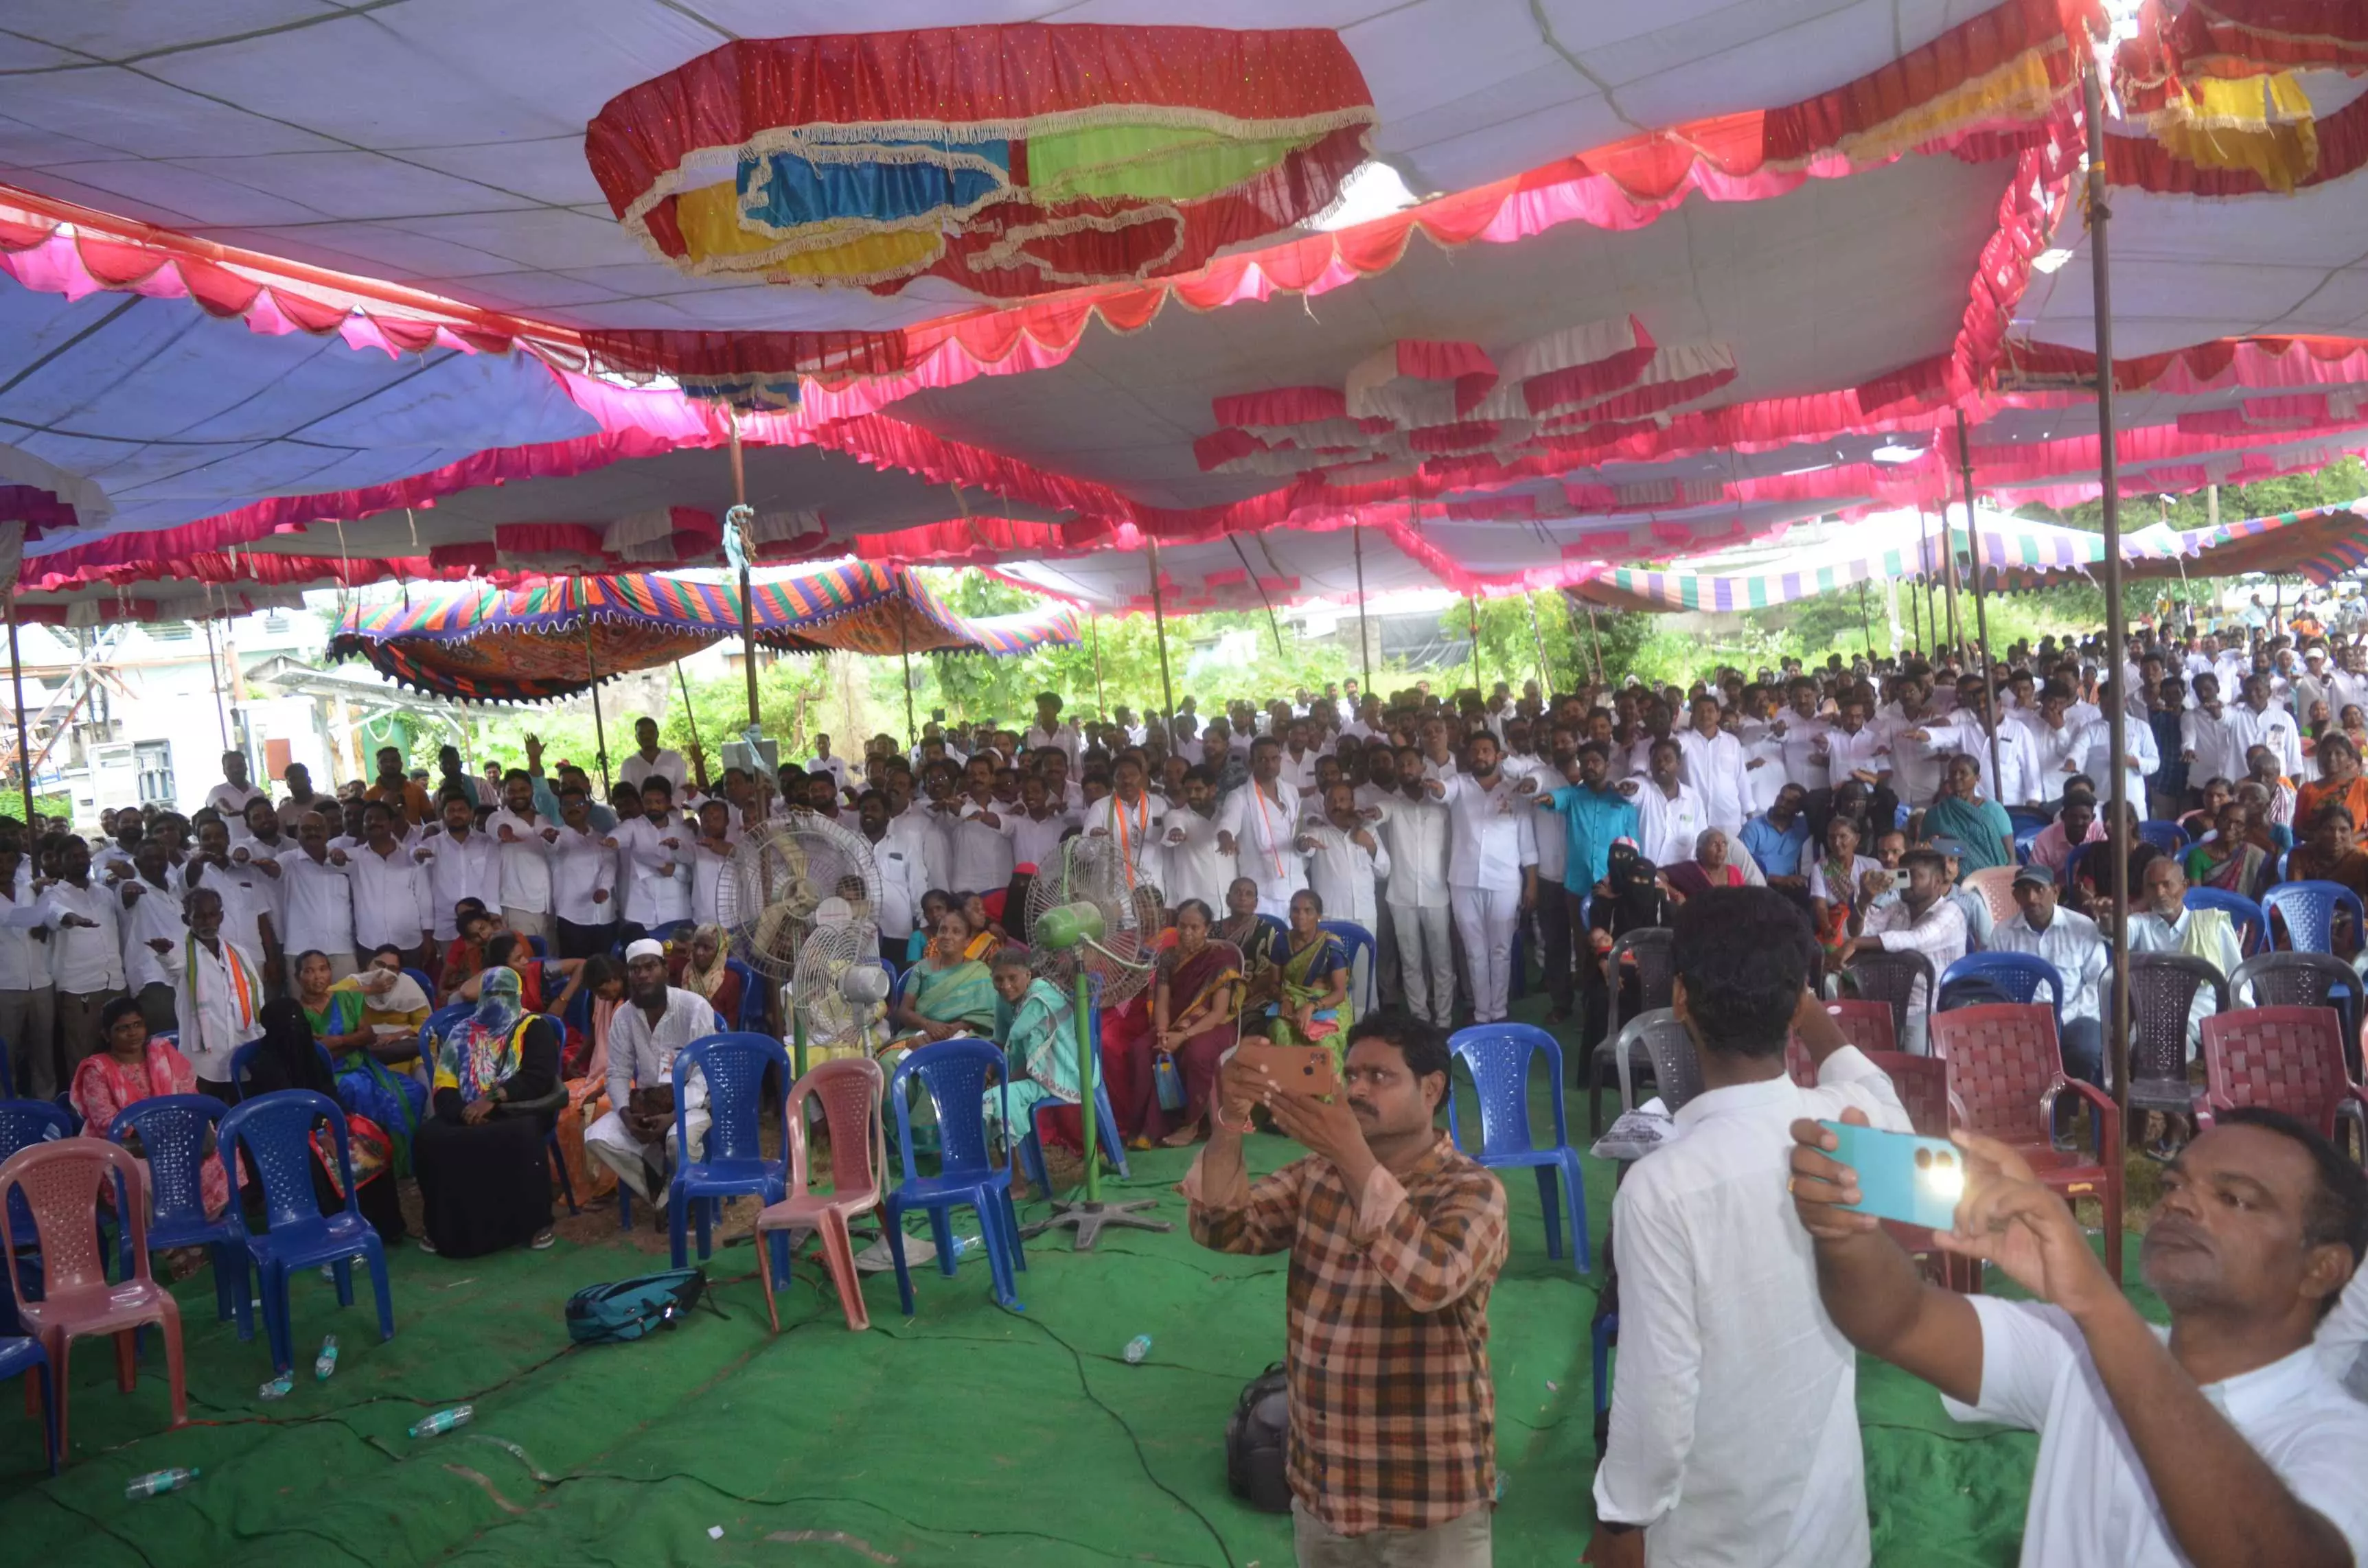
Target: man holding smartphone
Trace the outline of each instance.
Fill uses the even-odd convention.
[[[1856,1111],[1883,1126],[1905,1131],[1909,1123],[1886,1074],[1850,1044],[1806,987],[1815,937],[1804,915],[1778,891],[1751,888],[1713,889],[1685,903],[1674,922],[1672,1009],[1693,1042],[1704,1086],[1676,1113],[1681,1136],[1631,1167],[1612,1207],[1622,1312],[1619,1376],[1612,1391],[1609,1440],[1593,1485],[1598,1525],[1586,1561],[1604,1568],[1663,1564],[1755,1563],[1764,1568],[1862,1568],[1871,1556],[1851,1350],[1826,1316],[1811,1286],[1809,1233],[1774,1218],[1766,1195],[1785,1171],[1795,1120]],[[1799,1088],[1786,1074],[1787,1036],[1797,1031],[1818,1067],[1818,1087]]]
[[[1183,1184],[1194,1239],[1212,1250],[1239,1254],[1292,1253],[1287,1332],[1290,1430],[1288,1460],[1297,1562],[1304,1568],[1422,1563],[1427,1568],[1486,1568],[1494,1491],[1494,1396],[1486,1348],[1488,1293],[1507,1255],[1506,1197],[1496,1176],[1457,1150],[1433,1121],[1445,1095],[1451,1061],[1440,1032],[1417,1021],[1373,1016],[1351,1028],[1341,1092],[1324,1099],[1296,1094],[1249,1061],[1226,1061],[1209,1142]],[[1246,1176],[1241,1140],[1247,1119],[1228,1119],[1229,1108],[1262,1102],[1279,1128],[1310,1153],[1254,1184]]]

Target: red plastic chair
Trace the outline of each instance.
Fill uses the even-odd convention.
[[[2273,1006],[2227,1011],[2205,1018],[2201,1028],[2206,1083],[2196,1114],[2200,1127],[2209,1128],[2214,1114],[2250,1105],[2286,1111],[2335,1140],[2340,1118],[2360,1119],[2368,1093],[2351,1080],[2343,1051],[2340,1015],[2332,1007]]]
[[[135,1330],[152,1323],[159,1328],[165,1348],[173,1426],[186,1422],[186,1389],[179,1313],[173,1297],[153,1278],[147,1248],[148,1180],[141,1161],[122,1147],[98,1139],[72,1138],[34,1144],[0,1162],[0,1256],[14,1256],[19,1245],[40,1244],[43,1265],[43,1299],[17,1303],[24,1328],[41,1344],[53,1369],[59,1452],[65,1452],[70,1378],[68,1353],[73,1338],[114,1335],[120,1388],[130,1392],[137,1381]],[[97,1228],[101,1189],[120,1180],[128,1200],[119,1206],[120,1222],[130,1225],[132,1274],[110,1285]],[[13,1196],[23,1195],[36,1233],[21,1236],[11,1216]]]
[[[1892,1007],[1888,1003],[1853,999],[1827,1001],[1822,1005],[1846,1040],[1869,1055],[1897,1055]],[[1786,1058],[1789,1074],[1796,1085],[1804,1087],[1816,1086],[1816,1073],[1804,1044],[1795,1033],[1788,1037]]]
[[[2024,1157],[2045,1186],[2064,1197],[2097,1196],[2103,1205],[2107,1267],[2116,1283],[2122,1279],[2123,1178],[2122,1121],[2113,1101],[2096,1086],[2067,1076],[2063,1070],[2052,1006],[2045,1004],[1993,1004],[1954,1009],[1931,1016],[1932,1054],[1946,1063],[1951,1124],[2005,1142]],[[2051,1135],[2055,1100],[2067,1090],[2090,1104],[2097,1144],[2088,1151],[2056,1149]]]
[[[811,1228],[818,1234],[850,1331],[867,1331],[870,1321],[855,1264],[848,1221],[880,1208],[885,1161],[882,1111],[884,1074],[875,1059],[837,1059],[814,1064],[791,1089],[785,1119],[791,1158],[791,1188],[785,1199],[764,1208],[755,1222],[760,1245],[768,1233]],[[831,1145],[831,1192],[818,1195],[811,1190],[804,1108],[809,1096],[821,1098]],[[760,1270],[771,1328],[780,1331],[775,1298],[776,1276],[785,1284],[790,1271],[786,1239],[775,1239],[775,1251]]]
[[[1865,1054],[1888,1075],[1918,1136],[1945,1137],[1951,1125],[1947,1064],[1938,1058],[1895,1051],[1870,1051]],[[1964,1293],[1979,1293],[1979,1268],[1969,1260],[1941,1252],[1929,1229],[1884,1220],[1882,1226],[1907,1251],[1922,1258],[1928,1274],[1939,1283]]]

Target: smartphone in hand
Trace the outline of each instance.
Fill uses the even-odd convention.
[[[1338,1094],[1341,1088],[1330,1050],[1325,1046],[1279,1046],[1258,1039],[1245,1040],[1235,1050],[1232,1060],[1244,1066],[1260,1066],[1284,1093],[1323,1099]],[[1251,1107],[1246,1104],[1225,1108],[1236,1119],[1247,1114]]]
[[[1855,1171],[1861,1198],[1856,1209],[1881,1218],[1937,1230],[1951,1229],[1964,1183],[1964,1153],[1949,1141],[1827,1120],[1820,1124],[1837,1134],[1839,1145],[1831,1157]]]

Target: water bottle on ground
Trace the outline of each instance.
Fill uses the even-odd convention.
[[[415,1438],[437,1436],[470,1422],[473,1413],[472,1406],[464,1404],[433,1414],[414,1424],[409,1429],[409,1435]]]
[[[1147,1335],[1138,1335],[1129,1341],[1123,1349],[1123,1358],[1130,1365],[1141,1364],[1148,1356],[1153,1346],[1153,1338]]]
[[[983,1236],[974,1234],[958,1237],[953,1245],[952,1252],[957,1261],[982,1248],[984,1244]]]
[[[258,1387],[258,1398],[267,1401],[273,1401],[286,1397],[292,1392],[293,1381],[291,1373],[282,1373]]]
[[[336,1336],[333,1334],[324,1337],[320,1352],[315,1360],[313,1369],[316,1381],[327,1381],[335,1372],[338,1348]]]
[[[137,1500],[174,1491],[186,1486],[198,1478],[200,1472],[198,1468],[182,1469],[175,1468],[153,1472],[138,1477],[127,1484],[125,1494],[127,1500]]]

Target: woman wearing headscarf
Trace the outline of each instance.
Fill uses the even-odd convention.
[[[729,939],[720,924],[710,923],[698,926],[689,939],[673,956],[674,984],[705,998],[720,1016],[736,1028],[743,1001],[744,983],[742,976],[729,967]]]
[[[1606,974],[1612,946],[1632,931],[1668,926],[1674,908],[1653,863],[1643,857],[1634,840],[1623,837],[1614,841],[1607,853],[1607,874],[1592,893],[1588,917],[1592,960],[1583,963],[1585,1034],[1589,1042],[1600,1041],[1607,1028],[1612,979]],[[1622,1017],[1633,1017],[1636,1012],[1633,976],[1615,977],[1622,987]]]
[[[349,1165],[358,1189],[357,1208],[383,1241],[401,1241],[405,1232],[393,1173],[397,1145],[386,1129],[368,1114],[347,1107],[303,1005],[291,997],[267,1002],[257,1017],[263,1032],[242,1091],[247,1098],[294,1088],[318,1093],[345,1108]],[[314,1195],[324,1210],[342,1207],[346,1198],[336,1162],[334,1139],[315,1128],[311,1138]]]
[[[421,1126],[415,1142],[415,1162],[423,1200],[424,1250],[457,1258],[476,1256],[524,1243],[541,1250],[552,1243],[551,1185],[544,1139],[554,1114],[503,1114],[502,1107],[542,1102],[558,1085],[560,1040],[552,1020],[523,1009],[518,973],[505,967],[487,970],[479,979],[476,1010],[450,1027],[437,1051],[432,1114]]]

